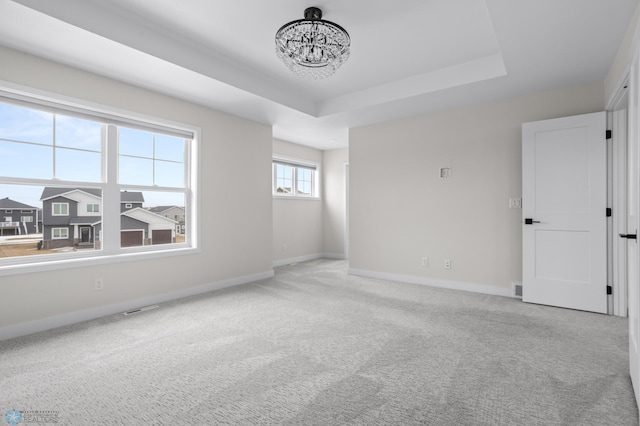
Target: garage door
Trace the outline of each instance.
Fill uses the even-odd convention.
[[[167,244],[172,243],[172,230],[153,230],[152,233],[152,243],[153,245],[158,244]]]
[[[126,247],[139,246],[143,245],[143,231],[121,231],[121,247]]]

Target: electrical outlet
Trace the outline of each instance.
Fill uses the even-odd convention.
[[[427,257],[423,257],[421,260],[421,266],[424,267],[428,267],[429,265],[428,259]]]
[[[103,278],[101,277],[97,278],[96,278],[94,282],[94,289],[97,291],[103,290],[104,289],[104,285]]]
[[[510,198],[509,201],[509,208],[514,209],[521,209],[522,207],[522,199],[520,198]]]
[[[450,270],[452,265],[451,264],[451,260],[449,259],[445,259],[444,264],[444,268],[448,270]]]

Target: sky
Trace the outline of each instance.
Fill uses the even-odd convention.
[[[3,183],[2,177],[51,180],[45,186],[55,186],[56,180],[83,182],[78,187],[90,187],[92,183],[100,183],[102,178],[103,124],[81,118],[67,116],[0,102],[0,199],[7,197],[13,200],[35,207],[41,207],[40,197],[45,185],[19,185]],[[154,133],[148,131],[119,127],[118,182],[124,185],[142,185],[180,188],[184,185],[184,170],[185,144],[183,138]],[[160,205],[174,205],[185,206],[183,193],[160,192],[144,190],[145,208]],[[136,188],[125,188],[131,191]]]

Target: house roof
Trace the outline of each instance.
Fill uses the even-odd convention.
[[[75,217],[70,219],[69,223],[73,225],[74,224],[76,224],[81,225],[79,224],[88,225],[94,225],[101,222],[102,220],[101,216],[82,216],[78,217]]]
[[[0,199],[0,209],[28,209],[39,210],[39,208],[15,201],[7,197]]]
[[[136,203],[140,203],[144,202],[144,197],[142,193],[143,192],[132,191],[134,192],[128,191],[125,191],[121,192],[121,203],[129,203],[133,202]]]
[[[157,221],[165,222],[169,224],[177,224],[178,222],[155,213],[143,208],[138,207],[121,213],[121,216],[124,215],[143,222],[149,223]]]
[[[45,187],[41,196],[40,200],[46,200],[58,196],[63,196],[66,194],[76,191],[81,191],[99,198],[101,198],[101,190],[94,188],[75,188],[53,187]]]
[[[150,207],[148,210],[155,213],[161,213],[174,208],[181,209],[185,210],[184,209],[183,207],[172,205],[167,205],[163,206],[160,206]]]
[[[52,187],[45,187],[40,200],[46,200],[58,196],[63,196],[75,191],[81,191],[99,198],[101,198],[101,190],[94,188],[74,188]],[[121,194],[121,203],[144,203],[144,198],[142,192],[134,191],[123,191]]]

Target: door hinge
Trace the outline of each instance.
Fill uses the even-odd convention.
[[[611,217],[612,215],[612,209],[610,208],[606,208],[606,217]]]
[[[612,293],[612,286],[608,285],[606,287],[607,295],[611,295]]]
[[[606,130],[606,138],[607,140],[612,139],[612,130]]]

